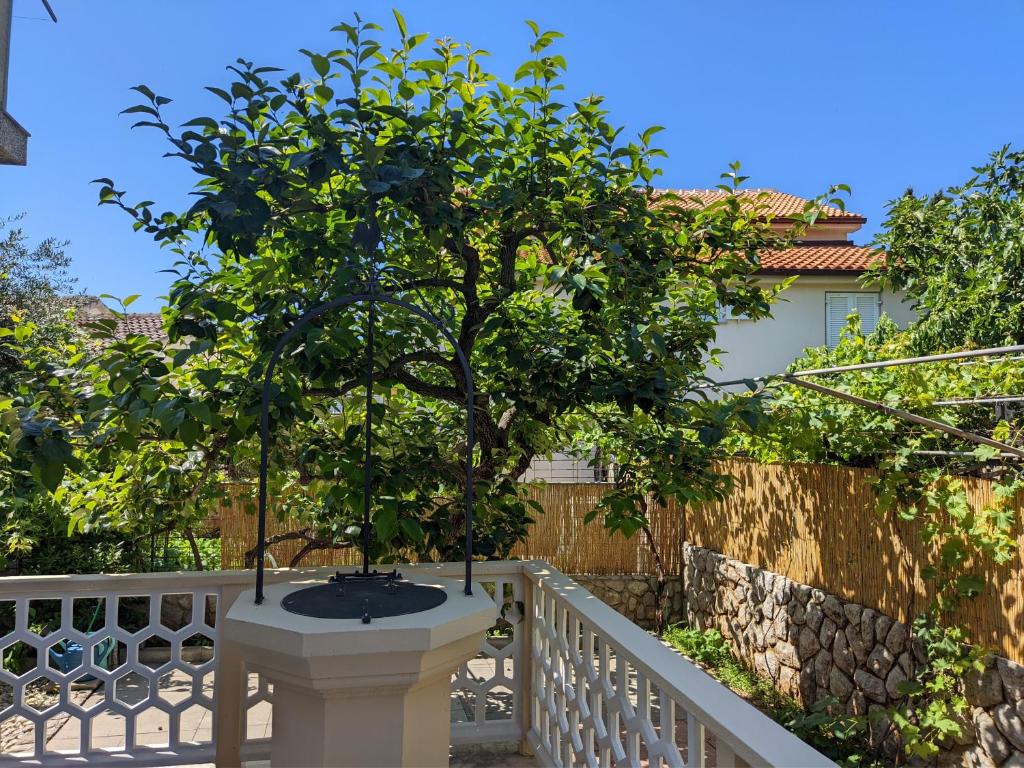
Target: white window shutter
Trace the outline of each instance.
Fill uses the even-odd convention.
[[[835,348],[839,343],[841,331],[845,325],[848,314],[852,311],[849,294],[835,293],[826,293],[826,343],[829,349]]]
[[[839,343],[842,331],[846,327],[847,317],[856,311],[860,316],[862,332],[866,334],[874,331],[878,324],[880,313],[880,295],[876,292],[826,292],[826,343],[829,348],[835,348]]]
[[[880,314],[880,297],[878,293],[859,293],[855,295],[855,308],[860,316],[862,333],[867,334],[873,332],[877,327]]]

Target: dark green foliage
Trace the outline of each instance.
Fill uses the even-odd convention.
[[[147,233],[179,256],[166,310],[169,348],[140,337],[107,338],[101,351],[82,350],[58,377],[48,356],[38,355],[14,400],[8,428],[36,483],[55,490],[74,528],[184,527],[197,522],[216,495],[218,480],[252,478],[260,378],[274,344],[305,309],[364,287],[372,259],[397,295],[427,305],[452,328],[476,375],[477,553],[500,558],[522,537],[534,512],[515,483],[533,458],[601,433],[632,467],[608,527],[629,534],[645,515],[635,503],[643,467],[664,466],[657,493],[701,498],[718,491],[723,480],[709,471],[710,450],[743,414],[693,397],[713,349],[716,305],[726,304],[754,318],[766,315],[773,294],[753,281],[760,251],[785,242],[760,217],[763,209],[732,196],[707,208],[651,188],[661,151],[651,144],[654,128],[627,142],[596,95],[571,102],[561,90],[565,60],[550,49],[558,33],[536,30],[530,58],[508,83],[485,71],[483,53],[444,39],[428,51],[424,35],[410,35],[396,13],[397,35],[389,46],[373,23],[339,24],[337,50],[308,54],[311,72],[287,74],[239,60],[228,85],[209,89],[225,103],[224,115],[196,117],[173,129],[168,99],[138,85],[143,102],[126,111],[167,137],[171,153],[196,173],[196,202],[184,212],[158,212],[150,201],[131,202],[111,179],[99,179],[101,202],[120,207]],[[453,355],[434,328],[384,307],[379,316],[373,414],[376,435],[372,559],[461,558],[465,385]],[[272,398],[271,491],[328,547],[361,539],[364,307],[328,315],[302,330],[282,360]],[[743,181],[734,170],[724,181],[730,191]]]
[[[973,170],[977,174],[963,184],[928,196],[917,196],[911,191],[889,205],[889,216],[876,243],[887,250],[889,256],[873,270],[872,277],[893,288],[905,290],[923,316],[913,330],[914,346],[923,352],[960,347],[983,347],[1024,343],[1024,163],[1024,153],[1005,146],[992,154],[988,163]]]

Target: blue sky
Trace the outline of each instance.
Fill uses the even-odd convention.
[[[753,185],[811,196],[840,181],[853,187],[849,208],[870,217],[857,239],[865,243],[881,222],[885,202],[912,186],[921,193],[964,180],[989,152],[1004,143],[1024,144],[1024,58],[1018,54],[1024,3],[1007,2],[731,2],[590,0],[586,2],[395,2],[412,31],[451,36],[492,52],[491,69],[508,78],[528,51],[527,17],[567,35],[558,48],[569,60],[569,94],[603,93],[615,120],[633,133],[652,123],[667,127],[659,142],[670,154],[661,185],[679,187],[712,187],[730,161],[740,160]],[[202,114],[219,114],[219,101],[202,87],[226,82],[225,66],[240,57],[293,70],[305,64],[298,48],[327,51],[337,46],[329,27],[356,11],[387,26],[392,3],[331,0],[176,0],[172,2],[53,0],[60,23],[50,24],[39,0],[15,0],[9,112],[32,132],[27,168],[0,166],[0,215],[25,212],[24,228],[33,240],[51,235],[68,240],[80,286],[91,293],[143,294],[134,309],[156,309],[168,283],[169,257],[114,208],[97,208],[93,177],[110,176],[134,199],[154,199],[162,209],[182,207],[194,180],[179,162],[160,157],[166,149],[155,132],[129,129],[132,120],[118,112],[135,101],[129,87],[142,82],[174,100],[169,115],[184,121]]]

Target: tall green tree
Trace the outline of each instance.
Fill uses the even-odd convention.
[[[988,163],[974,169],[974,175],[964,183],[928,196],[915,195],[912,190],[889,205],[888,217],[875,243],[886,250],[887,258],[875,265],[870,277],[896,290],[904,290],[921,316],[912,329],[916,349],[929,352],[959,347],[982,347],[1024,343],[1024,156],[1024,152],[1005,146],[992,154]]]
[[[15,317],[33,322],[48,333],[66,333],[70,306],[65,300],[74,289],[76,281],[69,273],[70,257],[65,251],[66,243],[50,237],[30,247],[26,233],[17,225],[22,216],[0,217],[0,327],[11,328]],[[0,344],[0,388],[7,385],[6,379],[19,364],[19,360]]]
[[[224,101],[224,115],[189,119],[180,130],[170,127],[169,99],[139,85],[144,102],[125,110],[165,135],[175,156],[196,173],[195,203],[184,212],[155,212],[150,202],[131,203],[111,179],[101,179],[101,201],[126,210],[140,229],[180,256],[165,315],[172,353],[142,338],[109,339],[100,353],[84,353],[58,382],[41,363],[19,402],[15,437],[72,509],[76,525],[124,524],[130,510],[159,509],[166,519],[192,519],[224,475],[252,478],[260,379],[272,348],[305,310],[339,296],[366,289],[372,266],[382,274],[383,288],[431,309],[451,328],[476,377],[477,553],[500,557],[523,535],[531,512],[515,483],[534,457],[569,444],[585,429],[629,432],[639,423],[676,424],[678,454],[692,448],[695,459],[671,463],[671,492],[709,482],[700,447],[717,441],[730,418],[694,394],[713,350],[717,305],[760,318],[768,312],[772,294],[753,279],[759,252],[785,242],[769,226],[759,201],[731,196],[709,207],[656,190],[656,126],[626,142],[598,96],[569,99],[560,80],[567,63],[550,48],[560,35],[533,28],[531,56],[507,83],[485,69],[485,53],[443,38],[427,50],[426,35],[409,33],[397,12],[395,43],[388,48],[375,24],[339,24],[339,48],[325,53],[306,51],[312,74],[290,74],[239,60],[229,85],[208,89]],[[379,307],[374,380],[375,431],[373,557],[461,557],[465,383],[453,352],[435,328],[390,307]],[[275,378],[271,415],[273,492],[306,517],[309,546],[349,546],[360,537],[365,306],[324,315],[296,336]],[[651,442],[647,463],[664,461],[659,442]],[[636,530],[635,515],[619,515],[626,533]],[[725,178],[730,191],[743,180],[734,172]],[[65,454],[78,462],[65,474]]]

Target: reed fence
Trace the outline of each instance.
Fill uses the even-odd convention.
[[[669,574],[682,573],[682,545],[685,540],[852,600],[907,622],[927,604],[928,596],[921,569],[932,558],[913,524],[879,515],[872,483],[877,474],[869,470],[816,465],[764,465],[742,460],[722,462],[718,468],[734,477],[734,490],[725,500],[697,508],[653,507],[651,533]],[[513,557],[544,559],[569,574],[653,574],[651,551],[643,532],[627,540],[619,535],[610,537],[598,521],[588,525],[582,521],[610,486],[600,484],[530,484],[528,494],[546,510],[531,527],[528,539],[513,550]],[[980,568],[989,586],[980,597],[965,602],[956,619],[968,628],[972,639],[1024,663],[1024,571],[1020,554],[1024,549],[1024,535],[1018,527],[1018,556],[1006,565]],[[234,486],[219,510],[223,568],[243,567],[245,553],[256,541],[251,486]],[[304,557],[303,565],[352,565],[358,560],[355,552],[317,550]],[[994,500],[991,484],[985,480],[965,479],[971,504],[986,505]],[[305,542],[285,541],[270,549],[279,565],[286,566]],[[268,519],[268,535],[295,529],[293,522]],[[1017,520],[1024,509],[1024,499],[1016,499]]]

